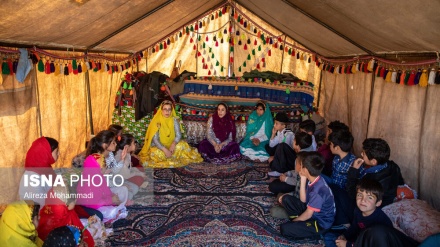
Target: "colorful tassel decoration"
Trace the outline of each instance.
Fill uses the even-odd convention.
[[[45,71],[45,67],[43,62],[41,58],[38,63],[38,70],[39,72],[43,72]],[[4,71],[5,73],[5,66],[7,67],[8,67],[8,73],[7,74],[11,73],[9,72],[9,68],[7,64],[8,63],[4,61],[2,65],[2,73],[5,74]]]
[[[268,52],[268,56],[271,56],[271,50],[269,48]]]
[[[435,83],[436,84],[440,84],[440,69],[439,69],[436,74]]]
[[[392,72],[388,70],[387,69],[385,80],[387,82],[391,82]]]
[[[81,61],[78,65],[78,70],[77,68],[78,73],[82,73],[82,66]]]
[[[396,78],[394,82],[397,84],[399,84],[401,79],[402,71],[400,70],[399,69],[396,73]]]
[[[429,73],[428,84],[430,85],[434,85],[435,83],[435,70],[436,69],[432,68]]]
[[[421,74],[422,74],[421,69],[417,69],[419,70],[415,73],[414,81],[414,85],[418,85],[420,80]]]
[[[419,86],[423,87],[427,87],[428,85],[428,73],[426,69],[423,69],[419,80]]]
[[[415,71],[411,70],[413,71],[408,71],[406,76],[405,79],[405,84],[408,85],[414,85]]]
[[[54,65],[53,61],[51,61],[50,66],[50,72],[53,73],[55,72],[55,63]]]
[[[51,73],[50,70],[50,64],[48,60],[47,60],[45,64],[45,74],[50,74]]]
[[[65,64],[64,69],[64,75],[68,76],[69,74],[69,70],[67,64]]]

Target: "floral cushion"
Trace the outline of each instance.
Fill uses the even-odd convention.
[[[396,228],[417,241],[421,242],[429,236],[440,232],[440,212],[432,208],[427,202],[416,199],[405,199],[384,207],[383,210],[391,220]]]

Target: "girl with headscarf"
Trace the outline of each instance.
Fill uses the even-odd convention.
[[[250,159],[254,161],[261,162],[266,162],[270,155],[266,152],[265,147],[269,140],[273,126],[273,119],[269,107],[263,102],[261,101],[257,103],[254,111],[250,115],[247,123],[246,130],[246,134],[243,140],[240,145],[240,150],[243,155]]]
[[[84,228],[77,214],[74,209],[76,202],[76,198],[71,195],[76,195],[75,184],[71,185],[69,180],[64,178],[64,182],[65,186],[56,186],[51,189],[48,194],[45,205],[40,212],[40,220],[37,229],[39,237],[46,243],[49,233],[58,227],[67,226],[73,227],[80,230],[81,237],[81,242],[86,242],[88,247],[94,246],[94,242],[93,238],[88,230]]]
[[[176,115],[172,102],[168,100],[164,100],[161,104],[149,125],[146,133],[144,145],[138,156],[145,167],[156,168],[169,168],[186,166],[190,163],[198,163],[204,161],[196,149],[190,147],[187,142],[181,140],[181,128],[180,123]]]
[[[39,237],[36,229],[38,225],[38,214],[40,206],[32,201],[17,201],[7,206],[0,219],[0,246],[15,246],[13,247],[24,246],[32,247],[37,246],[42,246],[43,242]]]
[[[217,105],[217,111],[208,119],[207,128],[207,138],[200,143],[198,149],[204,159],[209,162],[217,164],[232,162],[241,158],[240,149],[238,144],[235,140],[236,134],[236,130],[235,123],[231,116],[228,107],[224,102]]]
[[[47,178],[51,178],[54,183],[56,174],[55,174],[51,165],[55,163],[58,158],[59,154],[58,147],[58,141],[52,138],[48,137],[40,137],[33,142],[26,155],[25,164],[25,171],[21,179],[19,189],[20,200],[33,200],[41,206],[43,206],[45,202],[45,196],[51,187],[48,185],[32,186],[29,184],[25,185],[25,176],[27,176],[29,182],[30,176],[44,176]]]

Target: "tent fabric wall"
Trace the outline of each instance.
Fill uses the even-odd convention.
[[[18,189],[16,185],[19,180],[22,173],[19,167],[23,167],[25,155],[28,149],[34,140],[39,137],[39,128],[37,122],[36,91],[35,70],[32,69],[24,83],[19,83],[14,76],[6,75],[1,75],[3,83],[0,86],[0,129],[2,133],[2,139],[0,143],[0,180],[3,184],[0,187],[0,212],[2,212],[6,206],[4,202],[15,201]]]
[[[371,83],[372,73],[359,73],[348,75],[335,74],[324,72],[322,73],[321,96],[322,104],[320,104],[319,111],[328,122],[338,120],[345,123],[349,126],[355,140],[355,142],[353,146],[355,154],[360,155],[362,148],[362,141],[367,137],[368,119],[368,114],[370,101],[371,87]]]
[[[440,159],[440,155],[437,150],[440,133],[436,126],[440,113],[440,98],[436,97],[440,92],[440,88],[436,86],[425,87],[411,86],[404,86],[393,83],[384,82],[382,77],[374,77],[374,89],[371,91],[372,73],[359,73],[347,75],[334,74],[323,71],[322,79],[321,94],[322,103],[319,108],[328,122],[338,120],[347,124],[354,135],[354,152],[358,157],[362,149],[362,143],[365,138],[381,138],[387,141],[391,149],[391,158],[399,165],[406,183],[419,192],[420,198],[429,201],[435,208],[440,209],[440,198],[437,193],[430,193],[440,190],[440,184],[437,179],[440,175],[440,171],[434,163]]]

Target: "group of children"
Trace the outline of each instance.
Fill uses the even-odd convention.
[[[314,122],[310,120],[303,121],[299,126],[299,132],[295,134],[287,128],[288,119],[285,114],[280,113],[276,115],[273,131],[266,149],[270,156],[268,160],[271,171],[267,175],[278,178],[270,182],[268,189],[277,196],[275,204],[270,211],[273,217],[289,219],[289,222],[280,225],[281,234],[292,239],[319,238],[323,236],[327,246],[363,246],[354,242],[373,241],[384,236],[393,236],[394,242],[403,243],[407,246],[416,246],[415,241],[395,230],[390,220],[380,208],[392,203],[397,193],[397,187],[404,184],[398,165],[389,159],[391,150],[385,140],[377,138],[368,138],[363,142],[361,158],[357,158],[351,151],[354,139],[347,126],[339,121],[330,122],[324,142],[318,149],[313,135],[315,128]],[[383,236],[365,234],[358,238],[359,234],[369,227],[380,227]]]

